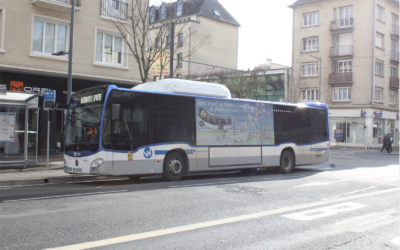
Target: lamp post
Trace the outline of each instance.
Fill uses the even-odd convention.
[[[71,18],[70,33],[69,52],[60,51],[52,54],[53,55],[58,56],[62,56],[67,54],[69,55],[68,72],[67,95],[67,99],[66,104],[69,105],[71,97],[72,89],[72,71],[73,51],[73,37],[74,25],[75,5],[75,0],[71,0]]]
[[[320,70],[319,75],[320,75],[319,80],[319,85],[318,100],[320,103],[321,99],[321,84],[322,68],[322,61],[321,57],[318,57],[314,55],[310,55],[310,56],[315,58],[319,60],[320,61],[320,65],[319,70]]]

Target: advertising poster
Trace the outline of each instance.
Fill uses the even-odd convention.
[[[15,114],[13,113],[0,113],[0,142],[13,142],[14,140],[14,136]]]
[[[382,111],[375,111],[374,114],[376,118],[382,118]]]
[[[226,100],[220,100],[201,98],[196,98],[196,119],[197,145],[275,145],[274,133],[273,112],[272,104],[268,104],[247,102],[241,102]]]
[[[150,75],[157,76],[159,76],[161,72],[162,74],[163,75],[169,75],[169,64],[170,66],[169,59],[170,55],[169,54],[169,50],[164,50],[166,51],[161,52],[161,54],[152,65],[150,69]]]

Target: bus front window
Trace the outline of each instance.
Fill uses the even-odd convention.
[[[105,88],[93,88],[78,92],[73,95],[72,98],[67,120],[65,147],[65,151],[88,151],[95,152],[99,149],[100,139],[100,128],[103,109]]]

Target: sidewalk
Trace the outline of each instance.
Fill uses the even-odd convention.
[[[0,166],[0,186],[27,185],[35,184],[54,183],[63,183],[68,182],[87,181],[94,180],[113,179],[112,177],[100,176],[89,175],[69,174],[64,172],[63,165],[63,156],[52,156],[49,160],[49,167],[46,167],[46,157],[38,157],[38,164],[34,164],[30,165],[27,169],[23,169],[21,165]],[[122,177],[118,177],[119,179]]]
[[[346,154],[372,154],[391,155],[399,155],[399,148],[393,148],[393,152],[390,153],[390,154],[384,151],[382,152],[381,153],[380,149],[375,148],[366,150],[364,149],[358,148],[360,149],[352,148],[346,148],[344,151],[343,147],[331,147],[331,152],[335,154],[337,153]]]

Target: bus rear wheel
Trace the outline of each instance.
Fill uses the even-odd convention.
[[[174,152],[170,153],[170,155],[169,153],[164,161],[163,172],[163,178],[170,181],[178,181],[182,179],[184,175],[186,168],[185,162],[184,159],[181,154]]]
[[[286,174],[290,173],[293,171],[294,167],[294,158],[293,154],[289,151],[284,151],[281,156],[280,167],[281,173]]]

